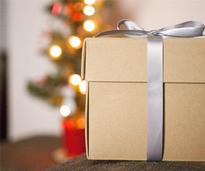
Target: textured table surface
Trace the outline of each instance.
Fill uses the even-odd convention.
[[[141,171],[145,170],[150,171],[185,171],[205,171],[205,162],[148,162],[126,161],[95,161],[86,159],[85,154],[79,157],[58,165],[54,162],[52,154],[55,149],[60,147],[60,139],[57,137],[52,137],[45,136],[41,137],[36,137],[30,138],[16,142],[12,142],[1,144],[0,149],[0,171],[36,171],[44,169],[47,171],[82,171],[86,170],[91,171],[105,171],[110,170],[116,171],[137,170]]]
[[[11,142],[1,143],[0,146],[0,171],[37,171],[48,168],[52,166],[57,165],[56,164],[53,158],[53,151],[60,147],[60,139],[59,137],[47,136],[35,136],[37,137],[32,137],[20,140],[21,141]]]
[[[142,170],[151,171],[201,171],[205,170],[205,162],[154,162],[124,161],[101,161],[87,160],[85,156],[86,155],[84,155],[77,158],[51,168],[50,168],[45,171],[66,171],[70,170],[83,171],[85,170],[90,171],[110,171],[108,170],[115,171],[144,171]]]

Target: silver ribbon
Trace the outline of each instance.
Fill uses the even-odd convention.
[[[129,20],[122,20],[118,23],[117,30],[106,31],[100,33],[95,37],[107,36],[122,35],[127,37],[131,37],[146,36],[148,40],[147,50],[148,68],[148,116],[147,149],[147,161],[158,161],[162,160],[163,156],[163,37],[185,37],[183,38],[202,36],[205,28],[205,25],[199,22],[194,21],[190,21],[179,24],[169,27],[167,27],[157,30],[146,31],[138,26],[133,22]]]

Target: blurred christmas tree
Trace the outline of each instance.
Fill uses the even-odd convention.
[[[66,31],[54,30],[48,32],[49,39],[50,41],[46,47],[42,51],[48,58],[50,60],[56,64],[56,73],[48,75],[35,81],[30,81],[28,84],[28,90],[34,95],[42,99],[55,106],[60,107],[60,113],[65,117],[78,113],[83,113],[84,109],[84,97],[86,89],[86,82],[82,80],[80,76],[81,60],[81,53],[82,43],[84,38],[92,36],[98,32],[109,28],[109,25],[104,24],[102,17],[107,11],[112,8],[112,4],[111,0],[56,0],[47,6],[47,12],[54,17],[59,20],[64,27],[66,27]]]

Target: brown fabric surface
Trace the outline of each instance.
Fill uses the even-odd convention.
[[[85,156],[86,155],[84,155],[74,159],[70,160],[67,162],[48,169],[45,171],[85,171],[83,170],[90,171],[139,171],[137,170],[142,171],[144,170],[149,171],[205,171],[205,162],[155,162],[135,161],[103,161],[87,160]]]
[[[0,147],[0,171],[38,171],[55,165],[56,164],[53,159],[52,155],[53,151],[60,147],[60,139],[59,137],[47,136],[35,136],[37,137],[32,137],[15,142],[6,142],[2,144],[1,142]]]

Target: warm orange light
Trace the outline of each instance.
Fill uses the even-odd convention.
[[[69,81],[72,85],[76,86],[80,84],[81,83],[81,79],[80,75],[76,74],[74,74],[70,76]]]
[[[81,46],[81,39],[79,37],[75,36],[71,36],[68,41],[71,46],[76,49],[79,49]]]
[[[49,52],[50,56],[54,59],[59,59],[62,53],[62,50],[60,46],[56,45],[52,45],[49,50]]]
[[[85,124],[85,120],[83,116],[79,118],[78,118],[76,122],[77,126],[79,129],[83,129],[85,126],[84,122]]]
[[[95,8],[93,6],[87,5],[86,5],[83,10],[84,14],[88,16],[92,16],[95,12]]]
[[[81,81],[81,83],[79,85],[79,89],[81,93],[82,94],[86,94],[86,90],[87,84],[85,80]]]
[[[83,26],[86,31],[91,32],[95,29],[95,23],[91,20],[86,20],[83,25]]]
[[[94,4],[96,0],[84,0],[84,3],[88,5],[93,5]]]

